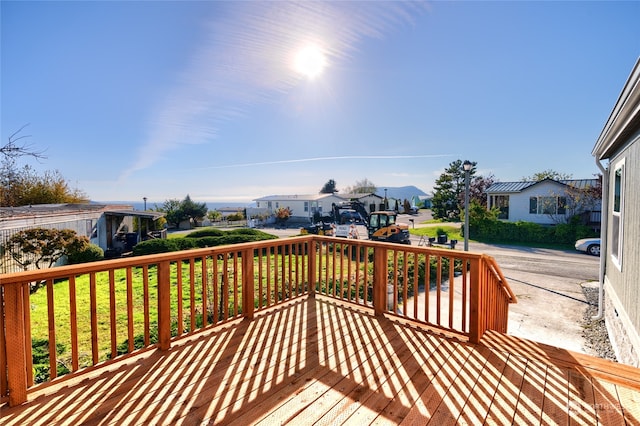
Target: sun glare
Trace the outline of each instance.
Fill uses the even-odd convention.
[[[295,56],[294,70],[309,79],[313,79],[319,76],[323,71],[326,66],[326,58],[322,50],[317,45],[308,45],[300,50]]]

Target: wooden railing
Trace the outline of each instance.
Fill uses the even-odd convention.
[[[0,331],[0,372],[0,397],[12,406],[26,401],[28,388],[40,383],[54,381],[63,374],[121,358],[133,352],[150,348],[169,349],[172,341],[202,329],[240,318],[253,318],[255,312],[304,296],[315,293],[373,309],[376,314],[394,315],[467,336],[471,342],[478,342],[487,328],[506,332],[508,305],[516,301],[494,260],[484,255],[453,250],[426,248],[315,236],[292,238],[129,258],[11,274],[0,275]]]

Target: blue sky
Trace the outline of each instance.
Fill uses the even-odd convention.
[[[493,174],[498,181],[516,181],[549,168],[579,178],[591,178],[598,170],[590,152],[640,52],[640,2],[341,2],[322,3],[178,1],[67,1],[1,1],[1,125],[3,144],[13,132],[29,122],[21,135],[31,135],[27,143],[46,151],[47,160],[28,163],[39,170],[59,170],[70,183],[97,201],[149,199],[153,203],[189,195],[196,201],[247,202],[266,195],[316,193],[331,178],[341,189],[365,178],[382,187],[414,185],[428,193],[447,164],[458,159],[476,161],[479,175]],[[304,46],[314,46],[325,68],[312,79],[295,69],[295,59]]]

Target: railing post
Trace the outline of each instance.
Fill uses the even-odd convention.
[[[470,259],[470,302],[469,335],[470,343],[479,343],[483,333],[482,326],[483,321],[481,319],[485,313],[483,312],[484,308],[481,304],[481,299],[483,283],[481,281],[481,277],[480,258]]]
[[[170,261],[161,261],[158,265],[158,271],[157,275],[158,285],[158,345],[161,350],[167,350],[170,348],[171,334],[170,289]]]
[[[4,286],[5,296],[5,318],[6,336],[8,376],[9,406],[19,405],[27,400],[27,364],[26,353],[27,337],[25,334],[25,310],[23,293],[29,284],[13,285]]]
[[[388,281],[388,255],[386,247],[374,247],[374,254],[373,277],[373,302],[375,316],[383,315],[387,307],[387,292],[386,292]]]
[[[315,293],[317,284],[317,245],[322,243],[311,237],[307,240],[307,248],[308,270],[308,289],[310,297],[315,297]]]
[[[242,289],[243,297],[242,296],[243,303],[242,310],[244,318],[250,320],[254,318],[255,291],[254,268],[254,248],[247,248],[242,253]]]

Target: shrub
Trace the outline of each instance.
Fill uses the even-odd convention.
[[[34,373],[34,381],[37,383],[41,383],[49,380],[50,378],[49,370],[50,366],[49,361],[49,341],[46,339],[42,339],[34,338],[32,342],[32,361]],[[69,373],[70,371],[67,366],[62,363],[60,359],[58,359],[57,374],[59,376]],[[58,357],[66,352],[66,346],[60,343],[56,343],[56,352]]]
[[[133,250],[133,254],[136,256],[199,248],[213,247],[217,246],[259,241],[272,239],[276,239],[279,237],[258,230],[247,228],[242,228],[229,231],[223,231],[213,228],[207,228],[192,232],[183,238],[159,239],[145,241],[136,245]]]
[[[197,238],[213,236],[214,237],[219,237],[225,234],[225,232],[216,228],[213,228],[209,227],[190,232],[189,234],[185,235],[185,238]]]
[[[470,216],[469,234],[471,238],[482,241],[493,242],[543,243],[554,244],[572,244],[578,239],[597,235],[590,228],[573,219],[566,224],[560,224],[551,226],[522,221],[516,222],[503,222],[491,217],[476,218],[472,221]]]
[[[183,238],[176,239],[172,240],[174,241],[178,248],[176,249],[181,250],[187,250],[196,248],[200,247],[198,243],[199,238],[188,238]]]
[[[169,252],[176,251],[180,250],[178,244],[176,243],[176,239],[152,239],[140,243],[133,247],[133,255],[136,256],[153,254]]]
[[[76,264],[92,262],[102,260],[104,259],[104,250],[97,245],[93,244],[89,244],[83,248],[69,252],[67,259],[69,264]]]
[[[238,213],[229,214],[226,218],[227,221],[237,221],[244,220],[245,218],[243,213],[241,212],[236,212]]]

